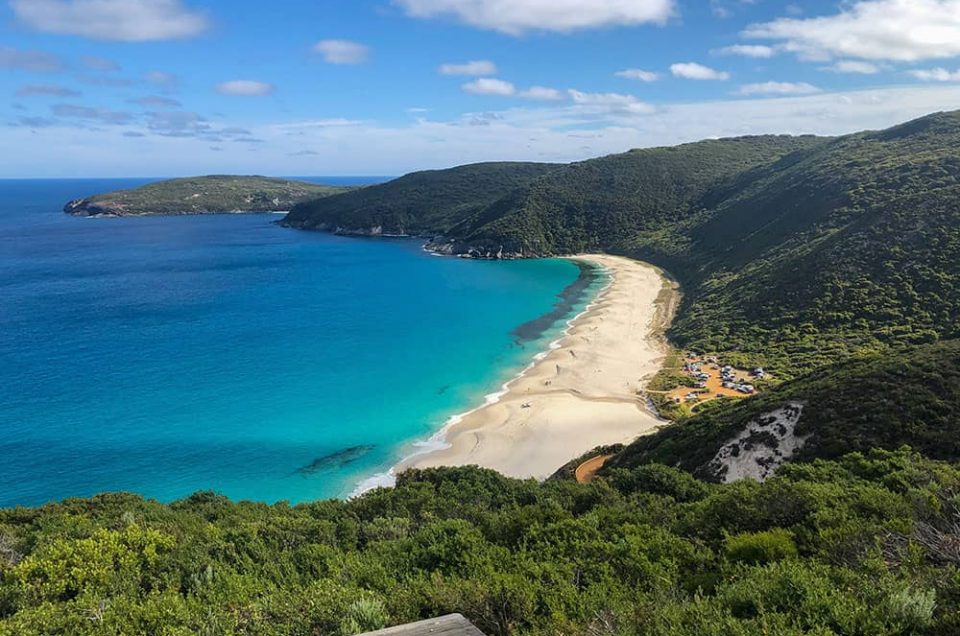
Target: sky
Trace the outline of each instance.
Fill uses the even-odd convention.
[[[960,109],[960,0],[271,0],[0,0],[0,177],[153,177],[219,173],[283,175],[398,175],[413,171],[491,160],[574,161],[635,148],[684,143],[705,138],[768,133],[832,135],[881,128],[938,110]]]

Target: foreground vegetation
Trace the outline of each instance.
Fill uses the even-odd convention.
[[[296,506],[233,503],[211,494],[200,494],[168,506],[122,493],[0,513],[0,634],[23,636],[46,634],[259,634],[284,635],[346,634],[454,611],[462,612],[488,634],[628,634],[694,636],[835,634],[871,636],[956,633],[960,628],[960,557],[956,532],[960,469],[906,452],[875,452],[835,461],[788,466],[766,484],[707,485],[678,470],[656,465],[617,471],[586,486],[560,480],[541,484],[512,480],[479,468],[430,470],[405,474],[396,489],[376,491],[351,502],[328,501]]]
[[[64,208],[67,213],[80,216],[110,215],[115,216],[200,214],[236,212],[279,212],[288,211],[299,203],[346,192],[352,189],[290,180],[253,176],[207,176],[165,180],[136,188],[101,194],[69,202]]]

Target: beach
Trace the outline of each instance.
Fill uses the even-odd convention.
[[[665,423],[649,411],[641,394],[646,381],[658,371],[667,349],[662,332],[670,322],[678,294],[676,287],[654,266],[622,257],[603,255],[582,255],[575,258],[605,268],[611,280],[591,305],[572,321],[564,336],[519,376],[508,384],[498,399],[454,419],[441,433],[445,447],[408,458],[395,468],[395,473],[411,468],[474,465],[490,468],[512,477],[544,479],[574,458],[600,445],[628,443]]]

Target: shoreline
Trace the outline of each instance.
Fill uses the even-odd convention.
[[[562,335],[534,357],[530,364],[496,391],[486,396],[483,404],[448,419],[444,426],[427,440],[414,445],[421,448],[397,463],[389,472],[366,479],[357,486],[353,496],[378,486],[392,485],[397,474],[411,468],[475,465],[491,468],[511,477],[544,479],[578,455],[602,445],[629,442],[662,426],[665,422],[648,409],[641,392],[648,380],[658,371],[667,351],[664,332],[672,317],[678,295],[675,283],[652,265],[623,257],[604,255],[579,255],[570,259],[587,262],[605,272],[609,280],[582,312],[568,320]]]

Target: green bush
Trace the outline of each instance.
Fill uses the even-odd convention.
[[[388,622],[388,618],[384,604],[377,599],[358,599],[349,606],[346,615],[340,625],[340,632],[342,636],[350,636],[380,629],[386,626]]]
[[[792,535],[789,531],[779,528],[762,532],[738,534],[728,537],[725,542],[725,554],[731,561],[753,565],[760,564],[765,564],[798,557],[798,551]]]
[[[887,609],[894,618],[901,623],[905,631],[912,631],[927,627],[932,623],[936,606],[936,591],[932,589],[924,590],[916,590],[907,587],[894,591],[888,598]]]

